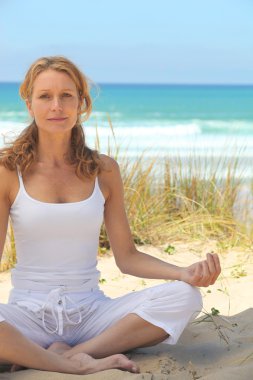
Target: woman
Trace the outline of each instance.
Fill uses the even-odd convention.
[[[111,158],[87,147],[81,124],[81,115],[89,117],[92,107],[86,78],[72,62],[65,58],[56,56],[38,59],[30,68],[20,88],[20,93],[26,104],[33,121],[10,146],[0,150],[0,210],[0,255],[3,251],[9,215],[13,224],[17,255],[17,265],[12,271],[12,289],[8,304],[0,304],[0,361],[45,370],[72,373],[90,373],[109,368],[118,368],[139,372],[138,366],[120,353],[138,347],[162,343],[175,344],[186,325],[201,311],[202,303],[200,293],[196,286],[208,286],[214,283],[220,273],[219,257],[215,254],[207,254],[207,258],[188,267],[179,267],[162,261],[137,250],[133,241],[124,207],[123,186],[117,162]],[[177,280],[113,299],[106,297],[98,286],[99,273],[96,267],[96,259],[101,225],[103,218],[116,263],[121,271],[138,277]]]

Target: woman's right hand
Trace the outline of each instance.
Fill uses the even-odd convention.
[[[207,287],[214,284],[221,272],[220,262],[217,254],[207,253],[206,256],[206,260],[200,261],[189,266],[181,269],[180,274],[180,280],[188,283],[193,286],[203,287]]]

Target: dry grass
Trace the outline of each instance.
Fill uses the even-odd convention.
[[[121,153],[109,118],[109,124],[112,131],[115,148],[111,147],[107,150],[120,164],[125,191],[125,203],[134,241],[139,244],[160,244],[181,240],[185,241],[215,239],[219,241],[221,250],[236,246],[251,246],[253,242],[253,227],[248,222],[250,203],[246,202],[243,205],[244,220],[239,220],[235,212],[235,208],[240,198],[240,190],[243,183],[241,170],[239,164],[240,150],[234,151],[234,155],[229,159],[224,152],[224,156],[218,158],[211,155],[204,157],[199,157],[194,153],[186,160],[181,157],[168,157],[164,160],[158,157],[150,159],[145,158],[145,152],[133,161],[128,158],[127,152]],[[109,247],[109,242],[103,225],[100,242],[102,247]],[[253,194],[253,181],[250,189]]]
[[[229,241],[231,245],[246,243],[250,244],[253,237],[246,233],[246,226],[238,221],[235,214],[234,209],[239,197],[240,188],[242,184],[242,180],[238,171],[238,158],[229,160],[222,157],[213,159],[209,157],[207,163],[207,158],[203,159],[196,156],[191,156],[187,161],[183,163],[181,157],[166,160],[165,165],[165,191],[167,196],[166,205],[172,228],[174,233],[178,235],[175,229],[179,232],[180,236],[184,235],[188,235],[192,238],[203,238],[203,237]]]
[[[16,253],[14,237],[13,230],[11,222],[10,221],[8,228],[7,236],[3,254],[2,259],[0,265],[0,272],[5,271],[13,267],[16,262]]]

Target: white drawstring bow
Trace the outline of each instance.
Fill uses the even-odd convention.
[[[52,334],[57,332],[59,335],[63,335],[63,314],[70,325],[75,325],[79,324],[82,320],[81,309],[69,296],[65,294],[64,287],[60,287],[50,291],[45,302],[42,307],[42,321],[44,329],[48,332]],[[77,321],[71,320],[68,315],[66,308],[66,300],[75,307],[78,312],[79,317]],[[45,315],[48,308],[51,312],[53,317],[56,325],[56,328],[52,330],[46,326]],[[56,313],[57,310],[57,315]]]

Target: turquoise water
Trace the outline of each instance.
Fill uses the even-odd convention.
[[[92,90],[93,104],[95,113],[110,113],[111,117],[117,122],[132,123],[136,121],[146,123],[158,121],[164,123],[168,122],[173,123],[179,121],[188,122],[194,120],[198,120],[203,122],[201,129],[203,133],[219,130],[226,133],[238,129],[239,134],[249,132],[253,133],[252,127],[253,117],[253,86],[217,86],[149,85],[113,85],[107,84],[99,86],[98,92],[94,87]],[[18,96],[19,83],[0,83],[0,121],[4,120],[21,122],[26,120],[26,113],[24,103]],[[234,121],[244,122],[243,128],[235,128]],[[219,122],[224,122],[225,124],[221,124],[218,129]],[[233,122],[230,124],[226,125],[227,122]]]
[[[106,152],[108,139],[112,140],[112,135],[108,121],[109,116],[113,126],[117,141],[123,151],[127,146],[129,156],[134,157],[146,149],[146,155],[152,155],[166,156],[176,154],[187,156],[194,151],[201,156],[206,156],[210,155],[218,157],[223,154],[234,156],[235,147],[240,148],[240,156],[244,159],[244,163],[250,170],[253,160],[253,86],[215,86],[137,85],[123,85],[101,84],[99,93],[92,89],[93,105],[93,112],[90,118],[84,125],[89,145],[94,146],[95,129],[97,125],[101,143],[100,150]],[[0,132],[10,138],[27,125],[29,119],[23,102],[19,98],[18,91],[19,83],[0,83]],[[3,145],[3,139],[0,135],[0,145]]]

